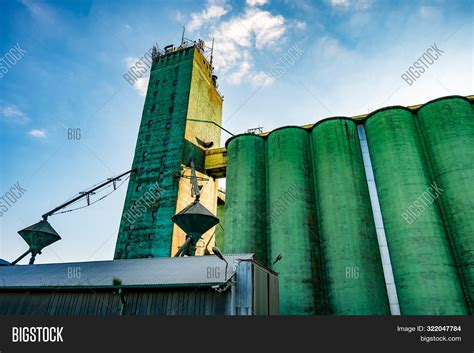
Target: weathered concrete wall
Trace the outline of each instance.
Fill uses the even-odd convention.
[[[213,125],[198,123],[190,124],[187,119],[205,116],[220,124],[222,105],[222,100],[212,83],[209,63],[195,46],[160,56],[153,64],[132,167],[138,170],[132,174],[128,188],[114,258],[132,258],[170,256],[183,236],[174,226],[170,218],[192,201],[189,185],[189,179],[181,180],[180,176],[184,165],[188,165],[193,159],[198,170],[203,171],[204,153],[197,140],[214,141],[216,147],[220,140],[220,129]],[[212,178],[203,193],[210,192],[203,197],[203,204],[213,212],[216,212],[216,187]]]

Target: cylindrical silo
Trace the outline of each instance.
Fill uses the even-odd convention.
[[[459,273],[470,312],[474,314],[474,115],[470,102],[461,97],[447,97],[428,103],[419,109],[417,116],[418,130],[422,138],[423,145],[429,161],[434,181],[432,186],[433,192],[438,194],[443,218],[452,246]]]
[[[254,253],[258,261],[266,265],[267,256],[266,221],[266,188],[265,153],[265,141],[262,137],[255,135],[240,135],[229,140],[227,144],[227,170],[225,216],[225,229],[224,246],[226,253]]]
[[[420,142],[412,113],[408,109],[396,107],[379,111],[369,117],[365,124],[369,148],[383,219],[385,232],[397,290],[401,313],[405,315],[451,315],[466,314],[466,306],[440,213],[435,201],[435,195],[430,188],[432,183]]]
[[[268,194],[267,203],[269,251],[269,262],[273,261],[280,253],[284,256],[273,268],[279,273],[280,312],[284,315],[294,314],[307,315],[316,313],[317,309],[315,303],[317,299],[316,290],[318,289],[317,278],[316,258],[317,254],[315,242],[316,238],[314,199],[312,185],[312,179],[309,138],[309,133],[302,128],[286,127],[274,131],[269,134],[267,142],[267,176]]]
[[[324,280],[329,314],[344,315],[388,315],[390,312],[375,228],[356,124],[351,120],[343,118],[325,120],[317,124],[312,131],[313,164],[317,213],[322,256],[324,263]]]

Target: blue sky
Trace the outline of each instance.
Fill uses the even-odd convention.
[[[155,42],[162,46],[179,42],[183,24],[187,27],[186,38],[216,39],[214,64],[224,98],[223,125],[236,134],[258,125],[270,130],[280,126],[311,123],[330,116],[364,114],[387,105],[412,105],[450,94],[473,95],[472,1],[388,1],[364,0],[278,1],[272,0],[218,1],[68,1],[0,0],[0,57],[12,51],[20,58],[0,71],[0,141],[1,151],[0,196],[17,182],[28,191],[0,217],[0,258],[12,260],[26,250],[26,245],[16,232],[40,219],[40,215],[87,187],[130,168],[144,100],[145,78],[132,86],[121,77]],[[71,213],[51,217],[50,222],[64,239],[44,250],[37,263],[112,259],[126,189],[125,185],[96,205]],[[434,42],[443,53],[411,86],[400,77]],[[69,128],[81,130],[81,140],[68,140],[67,132]],[[283,68],[278,75],[271,75],[276,64]]]

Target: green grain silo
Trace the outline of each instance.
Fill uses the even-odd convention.
[[[324,282],[327,299],[328,314],[345,315],[385,315],[390,313],[370,201],[356,124],[353,120],[345,118],[322,120],[312,130],[312,146],[315,193],[317,208],[317,215],[324,267]]]
[[[240,135],[227,142],[228,153],[227,170],[225,216],[226,225],[224,243],[226,253],[239,253],[252,252],[261,263],[266,264],[267,257],[266,214],[265,139],[256,135]]]
[[[280,290],[280,314],[314,314],[318,308],[316,304],[318,286],[316,273],[319,271],[316,258],[317,254],[314,195],[312,184],[312,176],[310,150],[310,140],[308,132],[302,128],[286,127],[272,131],[268,136],[267,149],[267,181],[268,195],[267,202],[269,249],[269,261],[273,260],[281,253],[284,258],[273,267],[279,272]]]
[[[474,116],[472,108],[468,100],[462,97],[446,97],[425,104],[418,112],[417,119],[419,131],[437,189],[440,194],[439,198],[443,219],[452,244],[453,251],[467,302],[472,314],[474,310]]]
[[[370,152],[384,224],[401,312],[405,315],[447,315],[466,314],[466,307],[441,217],[435,201],[435,196],[430,188],[432,183],[416,129],[414,117],[408,109],[401,107],[394,107],[379,111],[369,116],[365,124]]]

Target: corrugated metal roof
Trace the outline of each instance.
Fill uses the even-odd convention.
[[[114,278],[120,279],[123,286],[135,287],[152,286],[178,286],[201,285],[213,285],[225,282],[224,276],[225,272],[225,263],[216,256],[195,256],[191,257],[180,257],[118,260],[89,262],[4,266],[0,267],[0,289],[16,288],[75,287],[102,287],[111,286]],[[235,274],[234,263],[240,260],[253,260],[253,254],[235,254],[231,255],[223,255],[229,264],[227,271],[227,280]]]

